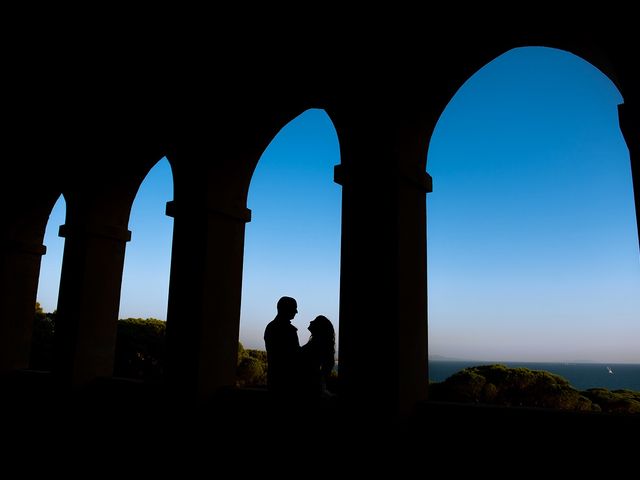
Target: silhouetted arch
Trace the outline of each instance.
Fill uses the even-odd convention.
[[[0,320],[0,372],[28,368],[39,276],[42,256],[47,252],[43,240],[48,219],[54,204],[60,195],[59,186],[54,181],[41,185],[37,180],[27,179],[25,184],[12,185],[8,184],[3,193],[6,197],[4,201],[8,207],[4,220],[2,236],[4,249],[1,274],[6,284],[1,293],[3,314]],[[16,191],[11,190],[18,185]]]
[[[64,245],[64,239],[59,236],[59,227],[65,223],[66,209],[66,202],[63,195],[60,195],[52,208],[44,235],[44,244],[47,249],[46,253],[43,257],[41,264],[39,279],[37,300],[41,305],[45,312],[51,312],[56,311],[62,261],[62,257]]]
[[[333,167],[341,161],[337,135],[329,117],[323,110],[312,109],[303,112],[281,129],[265,150],[254,172],[247,205],[252,208],[252,200],[262,207],[252,209],[252,222],[247,225],[243,282],[243,321],[240,331],[247,347],[265,349],[262,337],[266,325],[275,315],[275,303],[280,296],[289,295],[297,298],[299,313],[292,323],[298,326],[300,339],[303,344],[308,337],[307,325],[316,315],[324,314],[338,327],[340,227],[340,187],[333,182]],[[259,229],[268,243],[259,245],[252,240],[253,229]],[[328,247],[332,253],[325,259],[324,254]]]
[[[170,163],[165,157],[157,162],[149,171],[142,182],[134,200],[129,221],[129,228],[132,232],[132,238],[127,246],[120,306],[119,318],[155,318],[166,320],[166,309],[170,268],[170,257],[172,237],[172,218],[165,215],[166,203],[173,199],[173,181]],[[148,272],[146,276],[154,283],[150,285],[146,282],[140,282],[139,275],[144,271]]]
[[[66,207],[64,195],[60,195],[52,208],[46,228],[43,240],[46,251],[42,258],[38,279],[38,286],[37,301],[42,311],[35,319],[33,334],[31,340],[31,347],[29,363],[29,368],[48,371],[52,369],[54,336],[55,330],[55,313],[57,309],[57,305],[64,244],[64,239],[59,236],[59,227],[65,223]]]
[[[531,342],[533,338],[547,332],[549,336],[545,341],[538,341],[539,349],[538,360],[555,343],[564,341],[566,357],[546,357],[550,361],[562,360],[589,359],[589,353],[569,352],[572,346],[571,329],[578,335],[595,335],[592,327],[598,318],[605,318],[609,315],[628,317],[637,316],[640,307],[632,301],[625,307],[617,308],[612,296],[607,302],[609,310],[596,306],[597,291],[590,292],[589,287],[584,291],[582,303],[592,302],[589,308],[577,316],[584,322],[584,328],[572,327],[559,321],[553,326],[547,325],[544,314],[540,313],[544,305],[549,305],[547,316],[563,315],[562,299],[556,296],[558,291],[565,291],[565,301],[578,294],[571,289],[578,278],[571,279],[571,266],[563,264],[552,270],[546,283],[552,285],[556,280],[555,294],[542,283],[535,284],[535,280],[540,273],[523,257],[519,260],[506,244],[502,250],[505,258],[510,258],[512,264],[520,264],[520,270],[511,269],[498,261],[494,263],[489,260],[498,257],[498,253],[482,249],[489,240],[488,233],[493,231],[496,238],[504,231],[494,219],[493,212],[500,211],[501,206],[497,202],[481,211],[475,210],[487,198],[504,186],[499,179],[492,181],[492,175],[501,179],[503,170],[508,169],[508,163],[517,162],[519,157],[527,159],[532,155],[533,144],[510,151],[512,160],[505,159],[503,169],[490,162],[497,154],[481,156],[484,138],[475,132],[481,123],[499,123],[491,114],[490,106],[481,105],[477,116],[469,112],[464,128],[459,128],[457,137],[449,139],[445,151],[443,140],[438,140],[437,151],[432,151],[434,144],[430,145],[430,155],[438,155],[440,162],[436,164],[430,158],[429,163],[430,172],[439,180],[434,194],[429,198],[430,214],[429,236],[430,240],[429,256],[431,267],[430,274],[430,324],[432,331],[442,331],[435,337],[434,342],[450,342],[449,337],[454,338],[454,330],[460,333],[460,341],[467,349],[453,350],[453,346],[448,350],[441,345],[433,353],[451,357],[489,360],[514,359],[514,355],[522,355],[521,359],[526,360],[524,347],[511,340],[512,346],[506,346],[492,358],[486,352],[480,353],[474,350],[486,332],[498,330],[497,323],[492,330],[488,327],[489,323],[504,322],[504,332],[509,331],[510,325],[506,318],[501,320],[502,311],[511,311],[514,318],[517,314],[503,306],[512,298],[521,298],[522,318],[539,310],[538,325],[529,317],[530,333],[523,342]],[[581,199],[575,208],[588,206],[589,217],[577,213],[582,225],[588,225],[588,218],[601,221],[609,216],[596,211],[603,208],[602,193],[593,199],[593,192],[601,190],[607,183],[611,184],[609,172],[615,171],[615,179],[621,179],[616,191],[624,192],[624,196],[606,204],[625,215],[624,233],[617,224],[607,224],[606,228],[624,235],[624,241],[616,243],[618,249],[627,251],[627,261],[631,263],[636,254],[635,247],[637,240],[633,239],[633,230],[629,231],[633,224],[633,197],[627,152],[624,146],[624,140],[618,129],[616,105],[619,99],[607,97],[609,103],[607,109],[602,109],[607,118],[608,129],[618,135],[613,150],[599,152],[600,162],[588,160],[590,152],[584,152],[581,159],[571,167],[558,165],[557,171],[549,171],[542,161],[540,165],[541,172],[532,167],[529,177],[521,179],[517,185],[513,185],[513,198],[503,200],[504,207],[511,212],[504,213],[503,224],[521,223],[527,238],[535,238],[543,220],[542,216],[534,210],[529,211],[517,209],[520,204],[517,195],[540,195],[538,203],[545,202],[556,190],[549,190],[549,182],[562,178],[564,182],[561,189],[556,185],[557,192],[575,188],[576,203]],[[595,227],[591,235],[584,239],[583,230],[576,230],[574,242],[579,250],[581,240],[585,246],[589,242],[591,250],[585,249],[585,257],[582,261],[586,274],[594,285],[600,285],[601,290],[607,288],[607,284],[601,282],[593,260],[594,254],[607,248],[604,237],[595,237]],[[474,97],[467,93],[466,84],[457,92],[460,96],[451,101],[448,108],[457,109],[461,102],[472,102]],[[496,283],[495,290],[500,289],[500,293],[492,299],[490,286],[500,271],[505,275],[517,275],[507,284]],[[465,206],[455,205],[456,197],[453,193],[447,196],[447,192],[456,191],[459,198],[463,198],[464,190],[474,193],[475,201]],[[471,173],[465,178],[459,174],[457,187],[450,181],[446,173],[448,168],[453,172],[459,172],[465,164]],[[634,349],[628,342],[630,330],[634,332],[639,327],[629,324],[626,333],[618,332],[621,347],[625,344],[628,352]],[[440,233],[438,225],[442,226],[445,215],[450,221],[458,218],[459,229]],[[431,141],[437,138],[439,130],[450,124],[445,111]],[[512,250],[516,251],[527,240],[514,235]],[[549,53],[559,58],[565,55],[573,61],[578,60],[571,54],[549,49]],[[531,304],[530,296],[526,294],[526,290],[538,293],[538,301]],[[597,69],[580,59],[586,74]],[[551,207],[548,214],[550,219],[563,209],[559,204],[555,210]],[[605,360],[597,357],[597,345],[592,343],[592,359]],[[553,243],[551,238],[543,237],[539,239],[550,248]],[[600,341],[612,334],[612,328],[600,334]],[[563,238],[562,224],[558,223],[556,232],[559,238]],[[439,192],[449,200],[449,206],[441,204]],[[509,59],[515,59],[519,49],[508,51]],[[464,271],[463,261],[478,264]],[[454,295],[456,291],[468,292],[467,299]],[[505,127],[506,143],[512,136],[518,138]],[[575,250],[565,252],[565,261],[575,255]],[[598,70],[598,81],[607,82],[602,72]],[[537,269],[544,268],[544,258],[540,257]],[[562,223],[569,226],[573,218],[568,216]],[[524,285],[520,291],[508,289],[520,284]],[[575,303],[573,316],[583,307]],[[491,63],[484,70],[485,77],[490,74]],[[487,313],[492,305],[495,311],[493,318]],[[441,284],[449,279],[449,292]],[[595,250],[595,241],[600,241],[601,250]],[[492,143],[501,141],[489,138],[485,142]],[[539,250],[531,250],[530,255],[540,254]],[[577,187],[570,187],[574,182],[583,182]],[[468,318],[469,323],[461,322],[460,317]],[[496,96],[504,95],[503,90],[497,90]],[[557,281],[563,274],[567,276],[562,282]],[[555,346],[556,356],[562,343]],[[530,134],[534,137],[542,135],[534,131]],[[442,254],[446,242],[448,254]],[[587,143],[587,139],[580,139],[575,142]],[[474,75],[468,82],[478,81]],[[631,352],[623,359],[631,360]],[[584,179],[590,178],[587,189]],[[621,270],[617,270],[619,275],[627,275]],[[468,162],[454,159],[469,158]],[[585,102],[592,99],[585,94]],[[455,245],[461,245],[456,254]],[[487,225],[493,225],[493,229],[487,229]],[[627,287],[633,289],[633,281]],[[460,305],[469,306],[466,311]],[[590,144],[592,149],[598,147],[594,144]],[[449,162],[446,155],[452,155]],[[557,303],[555,310],[550,307]],[[477,252],[469,256],[468,252]],[[506,58],[501,56],[496,61]],[[563,145],[556,145],[557,150]],[[621,325],[628,325],[624,320]],[[476,310],[470,308],[475,304]],[[511,126],[517,122],[511,121]],[[437,207],[440,213],[435,213]],[[477,317],[477,323],[472,322]],[[433,263],[438,262],[437,268]],[[465,237],[466,242],[462,248]]]

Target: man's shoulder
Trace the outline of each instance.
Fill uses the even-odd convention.
[[[275,320],[271,320],[267,325],[265,329],[265,338],[269,333],[269,332],[273,330],[275,328],[274,325]]]
[[[279,331],[292,331],[297,332],[297,328],[289,322],[277,321],[279,320],[275,319],[268,323],[265,329],[265,336],[274,331],[274,330]]]

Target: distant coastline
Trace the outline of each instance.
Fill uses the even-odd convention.
[[[440,382],[462,369],[475,366],[495,364],[501,364],[511,368],[525,367],[534,370],[544,370],[558,375],[569,381],[574,388],[581,390],[592,388],[606,388],[610,390],[626,389],[640,392],[640,364],[620,363],[563,362],[533,362],[499,361],[478,361],[458,359],[450,360],[445,357],[431,356],[429,360],[429,380],[433,382]]]
[[[621,362],[615,361],[605,362],[585,359],[565,360],[502,360],[491,359],[487,360],[483,359],[473,359],[457,357],[451,357],[437,354],[435,355],[429,355],[428,361],[442,361],[465,362],[475,362],[479,364],[487,364],[524,363],[555,364],[582,364],[605,365],[640,365],[640,362]]]

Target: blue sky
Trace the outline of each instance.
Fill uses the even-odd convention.
[[[547,48],[513,49],[484,67],[463,85],[442,114],[429,146],[427,170],[434,178],[434,191],[427,196],[430,354],[474,360],[640,362],[640,264],[628,151],[618,126],[616,105],[624,101],[612,82],[592,65],[569,53]],[[262,332],[275,313],[275,303],[282,294],[297,297],[300,311],[294,321],[302,343],[308,338],[307,325],[317,314],[326,314],[338,327],[340,223],[340,187],[333,182],[333,166],[340,163],[339,139],[329,117],[321,110],[309,110],[285,126],[265,151],[253,177],[248,202],[254,218],[247,224],[241,329],[241,340],[248,348],[263,348]],[[130,224],[133,236],[127,248],[120,317],[166,317],[172,219],[164,215],[165,203],[173,197],[171,173],[167,160],[161,160],[147,176],[134,203]],[[47,311],[55,309],[63,242],[56,234],[64,219],[64,201],[54,207],[44,240],[49,250],[43,261],[38,299]]]

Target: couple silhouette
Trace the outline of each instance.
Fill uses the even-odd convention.
[[[335,363],[335,330],[329,319],[321,315],[310,322],[308,329],[312,334],[306,345],[300,346],[296,327],[292,325],[291,321],[298,312],[296,300],[292,297],[282,296],[277,303],[277,315],[266,327],[264,337],[267,354],[267,382],[269,391],[279,395],[295,397],[301,396],[311,399],[329,395],[326,389],[326,382],[332,371]]]

